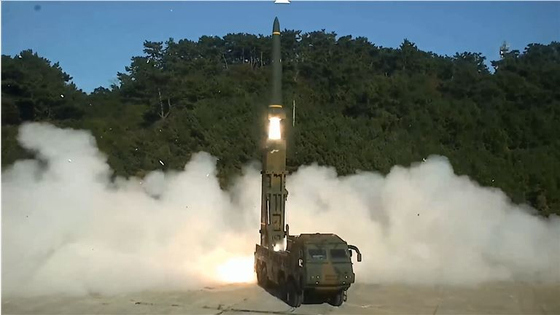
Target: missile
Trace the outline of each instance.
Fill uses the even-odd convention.
[[[282,74],[281,45],[281,39],[280,26],[278,18],[275,18],[273,25],[272,36],[272,84],[271,99],[269,107],[269,117],[278,117],[281,119],[285,119],[285,113],[283,109],[282,94]]]
[[[288,193],[285,186],[286,180],[286,141],[283,128],[286,117],[284,109],[282,105],[282,89],[281,85],[282,75],[282,68],[280,50],[280,26],[277,17],[274,21],[272,33],[272,84],[271,99],[268,108],[268,135],[263,150],[261,201],[261,245],[273,250],[284,250],[287,233],[287,228],[285,228],[285,204]]]

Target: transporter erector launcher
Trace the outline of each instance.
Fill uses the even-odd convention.
[[[286,188],[286,153],[285,124],[286,116],[282,103],[282,64],[280,52],[280,40],[281,36],[279,22],[276,17],[273,24],[272,41],[272,98],[267,110],[268,128],[268,135],[264,142],[262,158],[262,181],[261,204],[260,243],[256,245],[254,266],[259,285],[263,287],[275,286],[279,291],[279,297],[293,307],[298,307],[305,301],[318,298],[338,307],[348,298],[346,292],[355,279],[351,258],[353,250],[357,253],[357,260],[361,262],[361,254],[356,246],[349,245],[337,235],[321,233],[294,235],[289,235],[289,228],[285,221],[285,206],[288,195]]]

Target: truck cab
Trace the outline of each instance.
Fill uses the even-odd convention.
[[[348,244],[336,234],[302,234],[298,236],[288,236],[286,251],[280,252],[268,251],[266,255],[261,248],[259,256],[259,244],[255,256],[255,267],[260,285],[274,284],[278,286],[281,296],[290,306],[299,307],[304,301],[318,300],[327,302],[334,306],[340,306],[346,299],[346,292],[355,280],[355,274],[353,270],[352,251],[356,251],[358,263],[362,259],[361,254],[357,247]]]
[[[362,259],[360,251],[354,246],[348,245],[345,241],[335,234],[302,234],[298,236],[292,236],[288,238],[288,247],[292,255],[297,254],[298,258],[297,265],[297,269],[299,269],[299,282],[297,287],[303,294],[303,298],[321,298],[336,306],[341,305],[346,299],[346,292],[349,288],[351,284],[355,282],[355,274],[353,270],[352,255],[352,250],[357,251],[357,259],[358,263]]]

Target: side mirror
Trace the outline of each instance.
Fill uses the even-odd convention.
[[[350,258],[352,255],[352,250],[356,251],[357,255],[357,261],[360,262],[362,261],[362,255],[358,248],[356,246],[352,245],[348,245],[349,250],[350,254]]]

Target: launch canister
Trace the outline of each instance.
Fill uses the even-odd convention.
[[[284,121],[286,117],[282,104],[282,91],[281,87],[282,73],[282,68],[280,50],[280,26],[277,17],[273,23],[272,42],[272,93],[271,101],[268,107],[268,134],[263,151],[262,189],[261,204],[261,245],[274,250],[284,250],[286,231],[284,228],[285,224],[285,204],[288,192],[285,187],[286,177],[286,140],[284,134]]]

